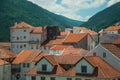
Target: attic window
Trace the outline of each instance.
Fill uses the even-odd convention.
[[[87,66],[81,66],[81,72],[83,73],[87,73]]]
[[[47,66],[48,65],[44,64],[42,66],[42,71],[46,71],[47,70]]]
[[[106,53],[104,51],[103,53],[103,58],[105,58],[106,57]]]

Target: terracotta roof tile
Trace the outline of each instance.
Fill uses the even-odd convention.
[[[66,49],[65,49],[62,54],[63,55],[72,54],[77,55],[84,56],[89,52],[87,50],[80,48],[75,48],[71,47]]]
[[[34,61],[35,57],[39,55],[40,53],[40,51],[36,50],[24,50],[20,52],[17,56],[13,62],[13,64],[27,63]]]
[[[52,74],[40,74],[43,75],[50,75],[65,76],[71,76],[82,77],[86,77],[90,78],[88,77],[101,78],[113,78],[120,77],[120,72],[119,72],[112,67],[104,61],[99,57],[95,56],[91,56],[83,57],[72,55],[68,55],[70,56],[49,56],[49,58],[46,58],[51,62],[53,62],[55,65],[57,61],[57,64],[58,62],[56,72]],[[60,65],[58,64],[75,64],[79,61],[81,60],[84,59],[88,61],[96,70],[94,72],[91,76],[87,75],[77,75],[76,72],[76,67],[74,66],[70,68],[67,70],[66,70]],[[37,66],[36,66],[30,70],[25,74],[29,75],[35,75],[39,74],[37,72]],[[53,60],[50,60],[48,59],[52,59]],[[54,57],[56,59],[53,59]]]
[[[11,43],[9,42],[0,42],[0,48],[6,49],[10,49]]]
[[[74,43],[78,42],[84,38],[84,37],[88,35],[87,33],[74,34],[73,35],[72,33],[68,35],[63,42],[66,43]]]
[[[0,49],[0,58],[14,58],[18,55],[17,54],[9,50],[5,49]]]
[[[72,47],[72,46],[60,45],[56,45],[54,46],[49,50],[63,50],[67,48]]]
[[[10,63],[5,61],[1,59],[0,60],[0,65],[3,65],[8,64]]]
[[[42,33],[42,27],[34,27],[31,33],[36,34],[38,34]]]
[[[120,45],[120,38],[119,38],[112,44]]]
[[[120,58],[120,48],[119,48],[116,46],[112,44],[102,44],[102,46],[108,50],[114,55],[119,58]]]
[[[65,36],[70,32],[62,32],[61,31],[60,36]]]
[[[58,39],[54,40],[52,44],[55,45],[62,45],[64,39]]]
[[[115,25],[117,26],[111,26],[103,30],[106,31],[111,31],[120,30],[120,25]]]
[[[75,27],[78,29],[84,31],[81,33],[89,33],[91,35],[97,35],[98,33],[94,31],[84,27]]]
[[[14,25],[16,26],[11,27],[11,29],[17,29],[26,28],[30,29],[34,28],[30,25],[24,22],[21,22],[21,23]]]

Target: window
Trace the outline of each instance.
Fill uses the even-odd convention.
[[[19,40],[19,37],[17,37],[17,40]]]
[[[36,78],[37,77],[33,76],[32,75],[31,80],[36,80]]]
[[[45,77],[41,77],[41,80],[45,80]]]
[[[29,67],[29,63],[27,63],[27,67]]]
[[[22,48],[22,45],[20,45],[20,48]]]
[[[25,63],[23,63],[23,67],[25,67]]]
[[[72,80],[72,78],[67,78],[67,80]]]
[[[96,52],[95,53],[94,51],[93,56],[96,56]]]
[[[55,77],[51,77],[50,80],[55,80]]]
[[[48,65],[44,64],[42,66],[42,71],[46,71],[47,70],[47,66]]]
[[[105,58],[106,57],[106,53],[104,51],[103,53],[103,58]]]
[[[26,32],[26,30],[23,31]]]
[[[26,44],[24,44],[24,47],[26,47]]]
[[[83,80],[81,78],[77,78],[74,80]]]
[[[24,36],[24,39],[26,39],[26,36]]]
[[[87,71],[87,66],[81,66],[81,71],[82,73],[86,73]]]

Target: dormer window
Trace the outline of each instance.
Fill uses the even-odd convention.
[[[103,53],[103,58],[105,58],[106,57],[106,53],[104,51]]]
[[[48,65],[44,64],[42,66],[42,71],[46,71],[47,70],[47,66]]]
[[[87,66],[81,66],[81,72],[83,73],[87,73]]]

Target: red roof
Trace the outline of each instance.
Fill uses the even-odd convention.
[[[113,31],[120,30],[120,25],[115,25],[117,26],[111,26],[103,30],[106,31]]]
[[[0,49],[0,58],[14,58],[18,55],[17,54],[9,50],[5,49]]]
[[[48,75],[64,76],[73,76],[80,77],[84,77],[93,78],[91,77],[98,78],[115,78],[120,77],[120,72],[116,70],[107,63],[100,58],[101,57],[94,56],[90,56],[84,57],[72,55],[70,54],[71,55],[61,56],[51,56],[50,54],[49,59],[47,55],[47,58],[50,62],[51,63],[56,65],[53,65],[55,69],[56,66],[56,69],[51,71],[53,72],[54,70],[54,73],[50,74],[41,73],[37,73],[37,66],[33,67],[32,69],[27,72],[26,71],[26,75],[37,75],[37,74],[46,76],[46,75],[50,76]],[[76,74],[76,67],[75,67],[78,61],[82,61],[80,60],[84,59],[93,66],[95,70],[94,71],[92,75],[86,75]],[[67,65],[72,64],[75,66],[73,66],[67,70],[65,70],[61,64],[65,64]]]
[[[120,45],[120,38],[118,38],[114,43],[114,44],[119,45]]]
[[[78,34],[69,34],[65,39],[63,42],[66,43],[76,43],[83,39],[83,38],[89,34],[86,33],[82,33]]]
[[[54,40],[52,44],[55,45],[62,45],[64,39],[58,39]]]
[[[0,59],[0,67],[2,65],[9,64],[9,62],[7,62],[4,60]]]
[[[49,50],[63,50],[69,47],[73,47],[72,46],[60,45],[56,45],[54,46]]]
[[[74,27],[76,28],[83,31],[82,33],[89,33],[91,35],[97,35],[97,32],[94,31],[90,29],[83,27]]]
[[[16,26],[11,27],[11,29],[18,29],[25,28],[32,29],[34,27],[24,22],[21,22],[21,23],[14,25]]]
[[[20,52],[17,56],[13,62],[13,64],[27,63],[33,62],[36,56],[38,56],[40,53],[40,51],[36,50],[24,50]]]
[[[42,33],[42,27],[34,27],[31,33],[36,34],[38,34]]]

